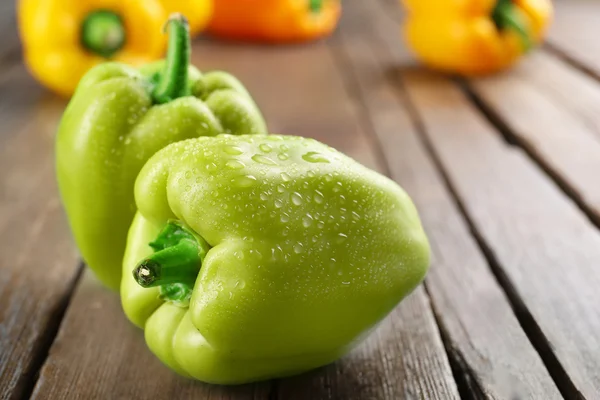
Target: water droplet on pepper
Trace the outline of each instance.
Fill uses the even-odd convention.
[[[322,155],[319,153],[312,151],[303,155],[302,158],[306,161],[313,163],[330,163],[330,161]]]

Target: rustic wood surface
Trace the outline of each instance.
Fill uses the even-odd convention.
[[[460,203],[469,215],[474,232],[489,255],[490,261],[524,325],[530,325],[532,343],[539,348],[552,373],[559,377],[565,391],[574,395],[579,391],[591,398],[600,392],[598,376],[600,359],[590,350],[600,348],[600,337],[589,332],[600,332],[599,316],[600,293],[593,286],[599,282],[598,258],[600,254],[600,235],[583,213],[536,167],[530,163],[522,151],[508,146],[466,100],[465,94],[448,82],[427,75],[411,74],[406,77],[407,86],[425,128],[425,132],[448,177]],[[460,110],[447,104],[462,104]],[[555,357],[559,359],[560,365],[555,365]]]
[[[523,147],[566,188],[572,192],[575,198],[596,220],[600,222],[600,189],[598,173],[600,167],[600,87],[589,78],[580,78],[577,72],[555,58],[541,52],[525,60],[511,72],[492,77],[474,80],[469,85],[490,118],[502,124],[503,130]]]
[[[65,221],[55,185],[53,152],[54,136],[57,121],[66,103],[46,93],[34,83],[20,65],[2,70],[0,105],[0,167],[3,171],[0,176],[0,251],[2,255],[0,279],[0,398],[18,397],[22,393],[30,391],[49,345],[52,341],[70,297],[80,262]]]
[[[556,8],[554,22],[549,31],[548,44],[558,54],[568,59],[576,67],[582,69],[600,79],[600,41],[598,41],[598,15],[600,15],[600,3],[595,0],[559,0],[554,2]]]
[[[150,398],[203,399],[600,399],[600,73],[600,46],[595,33],[600,25],[600,4],[591,0],[559,1],[547,44],[509,71],[489,78],[459,80],[424,70],[411,58],[398,31],[404,16],[397,0],[347,0],[339,30],[328,40],[297,46],[274,47],[225,43],[200,38],[194,44],[194,63],[203,70],[224,69],[236,74],[254,95],[273,132],[313,137],[339,149],[367,166],[390,176],[407,190],[417,205],[431,242],[434,260],[425,284],[399,305],[363,344],[336,363],[297,377],[234,387],[208,385],[181,378],[162,365],[147,349],[141,332],[124,318],[117,294],[103,288],[81,264],[65,220],[55,184],[53,150],[55,130],[66,101],[42,89],[29,75],[21,62],[11,2],[0,2],[0,33],[6,38],[0,46],[0,343],[0,399],[146,399]]]
[[[468,385],[466,390],[496,398],[508,398],[512,395],[519,398],[561,398],[559,393],[539,357],[523,332],[507,300],[495,279],[451,196],[445,188],[443,177],[437,172],[425,146],[419,136],[419,123],[412,107],[406,104],[406,96],[400,89],[400,78],[409,76],[405,65],[411,63],[404,54],[390,47],[382,38],[390,37],[397,25],[385,19],[386,8],[368,6],[364,2],[362,8],[354,7],[346,12],[346,18],[355,20],[353,34],[346,34],[349,30],[342,29],[348,61],[354,68],[364,104],[382,147],[392,175],[412,196],[420,210],[424,225],[429,234],[434,255],[433,266],[426,283],[452,362],[469,367],[462,370],[462,383]]]

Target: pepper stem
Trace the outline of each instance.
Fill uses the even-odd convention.
[[[191,43],[188,20],[181,14],[176,13],[171,15],[165,26],[166,31],[168,28],[169,40],[164,69],[159,78],[158,82],[153,91],[152,96],[155,103],[162,104],[187,95],[189,90],[188,85],[188,67],[190,62],[191,48]]]
[[[124,46],[126,34],[124,24],[120,16],[112,11],[104,10],[96,10],[88,14],[84,20],[81,27],[81,42],[83,46],[91,52],[105,58],[109,58]]]
[[[517,33],[520,37],[524,52],[530,51],[533,45],[527,22],[524,19],[522,11],[510,0],[498,0],[492,14],[492,18],[499,30],[507,29],[511,29]]]
[[[317,13],[321,11],[323,4],[323,0],[309,0],[310,2],[310,9],[313,13]]]
[[[159,234],[154,241],[150,242],[149,245],[153,250],[157,252],[166,248],[171,247],[179,243],[183,239],[188,239],[195,240],[195,237],[188,231],[175,221],[170,221],[163,229]]]
[[[186,238],[181,240],[176,244],[172,246],[156,252],[138,264],[133,273],[134,278],[139,285],[146,288],[177,283],[187,286],[191,288],[194,284],[201,266],[201,262],[198,243],[193,239]]]

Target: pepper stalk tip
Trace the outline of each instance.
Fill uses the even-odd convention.
[[[154,103],[161,104],[167,103],[177,98],[189,95],[188,80],[188,69],[190,61],[191,47],[191,41],[188,22],[184,15],[180,13],[173,13],[164,26],[164,30],[168,30],[168,43],[167,54],[163,71],[159,75],[158,80],[152,92],[152,96]]]
[[[170,13],[169,17],[163,26],[163,33],[167,33],[168,28],[171,23],[176,21],[185,24],[186,27],[189,27],[189,22],[186,16],[180,12]]]
[[[155,263],[151,260],[145,260],[141,263],[134,269],[133,274],[134,278],[139,285],[145,288],[151,287],[157,278],[157,273]]]

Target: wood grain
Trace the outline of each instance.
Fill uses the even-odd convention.
[[[15,66],[5,72],[0,83],[0,191],[0,252],[2,256],[0,269],[0,399],[18,398],[31,389],[35,373],[55,333],[78,271],[79,263],[58,198],[53,169],[53,150],[54,136],[58,115],[65,102],[48,95],[32,81],[22,67]]]
[[[537,353],[520,326],[502,289],[498,284],[469,230],[420,138],[407,106],[397,78],[398,67],[405,59],[381,38],[388,38],[395,25],[386,21],[384,9],[353,1],[345,7],[344,22],[354,25],[354,29],[343,29],[338,47],[350,69],[388,163],[392,177],[408,191],[418,207],[433,250],[434,260],[426,282],[436,315],[445,336],[446,344],[467,387],[463,388],[468,397],[479,395],[486,398],[557,399],[561,396]]]
[[[115,398],[133,396],[138,398],[194,396],[199,399],[212,393],[213,398],[253,397],[264,398],[269,394],[270,384],[232,388],[221,388],[185,381],[158,364],[144,347],[142,336],[127,324],[119,309],[117,300],[86,279],[75,295],[60,331],[59,339],[53,347],[43,370],[35,392],[37,399],[60,399],[82,392],[89,398]],[[341,77],[326,46],[322,44],[274,49],[260,46],[240,46],[201,41],[194,47],[195,62],[203,69],[221,68],[236,74],[249,88],[266,114],[274,132],[314,137],[336,146],[367,165],[379,167],[370,140],[357,116],[355,104],[348,100]],[[400,305],[377,333],[355,353],[329,368],[289,380],[275,382],[271,398],[286,397],[310,387],[312,398],[334,398],[363,399],[362,394],[371,393],[376,398],[396,398],[395,393],[414,393],[415,398],[427,398],[430,393],[437,393],[439,398],[456,398],[451,371],[430,309],[422,291],[417,291],[410,299]],[[131,384],[136,380],[153,375],[153,384]],[[95,304],[100,304],[101,315],[86,317]],[[330,380],[326,387],[319,384],[321,378]],[[111,326],[111,331],[108,335],[102,327]],[[365,381],[369,377],[380,377],[375,381]],[[127,366],[117,368],[122,363]]]
[[[533,53],[515,68],[513,73],[521,80],[526,80],[554,101],[565,108],[573,115],[582,120],[587,127],[600,139],[600,85],[596,79],[574,68],[567,62],[544,50],[540,50]]]
[[[559,61],[545,54],[540,53],[526,58],[512,70],[492,77],[470,80],[470,86],[492,118],[500,120],[502,125],[507,128],[507,134],[515,138],[518,143],[525,148],[564,185],[600,224],[600,186],[597,181],[600,174],[600,83],[586,77]]]
[[[544,357],[563,392],[570,398],[596,399],[600,393],[600,295],[598,289],[600,282],[600,234],[580,210],[544,174],[520,149],[507,145],[459,89],[445,79],[418,72],[405,74],[404,79],[428,139],[461,203],[472,221],[476,234],[487,249],[490,257],[497,263],[497,274],[539,350],[544,352]]]
[[[421,399],[436,400],[459,399],[456,386],[450,371],[441,340],[437,335],[437,329],[427,296],[422,288],[418,288],[414,293],[392,312],[369,338],[354,351],[340,361],[314,372],[279,382],[277,394],[278,398],[287,400],[302,399],[353,399],[360,400],[401,399]]]
[[[548,34],[548,41],[552,49],[600,79],[600,41],[598,41],[598,32],[600,21],[600,3],[594,0],[555,0],[553,3],[555,8],[554,19]]]
[[[169,399],[266,399],[269,391],[269,384],[260,384],[227,388],[203,384],[177,376],[167,368],[147,349],[142,332],[127,321],[122,311],[119,298],[116,294],[102,287],[90,272],[86,271],[67,313],[58,336],[51,349],[32,397],[36,399]]]
[[[356,115],[356,105],[348,101],[341,76],[327,48],[321,42],[298,46],[270,47],[266,46],[238,45],[222,42],[200,41],[193,53],[194,62],[205,70],[224,69],[238,77],[247,86],[265,115],[271,132],[275,134],[295,135],[315,138],[336,148],[353,149],[355,158],[366,166],[375,169],[381,168],[381,162],[371,150],[370,137],[364,133],[363,123]]]

